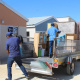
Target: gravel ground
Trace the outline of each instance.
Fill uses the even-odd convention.
[[[66,68],[61,68],[52,70],[54,71],[54,75],[52,76],[42,75],[34,73],[29,73],[29,80],[80,80],[80,61],[78,60],[75,64],[75,70],[74,75],[69,76],[69,75],[66,74]],[[20,71],[22,70],[19,70],[15,69],[15,64],[13,64],[12,71],[13,76],[12,74],[13,79],[11,80],[26,80],[22,72]],[[6,77],[7,79],[7,65],[5,64],[1,64],[0,67],[0,80],[5,80]]]

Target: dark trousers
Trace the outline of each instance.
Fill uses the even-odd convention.
[[[53,42],[55,41],[49,41],[49,55],[51,55],[53,46]]]
[[[11,80],[12,80],[12,77],[11,68],[14,61],[16,62],[26,77],[28,75],[23,65],[22,64],[21,57],[17,56],[19,57],[13,57],[15,58],[11,57],[8,57],[7,65],[8,73],[8,79]]]

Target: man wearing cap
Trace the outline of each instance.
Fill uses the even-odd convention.
[[[5,48],[8,54],[9,54],[7,63],[8,75],[8,79],[5,80],[12,80],[12,76],[11,71],[12,65],[14,61],[16,62],[24,74],[26,78],[28,78],[28,74],[25,69],[23,65],[22,66],[22,61],[21,60],[19,47],[20,41],[18,37],[12,37],[11,33],[12,34],[11,32],[7,32],[6,35],[6,36],[8,40],[6,42]]]
[[[51,52],[52,50],[54,39],[56,36],[56,31],[58,33],[62,32],[60,31],[56,28],[53,26],[55,26],[54,23],[51,23],[51,26],[48,30],[49,42],[49,55],[50,59],[52,56]]]

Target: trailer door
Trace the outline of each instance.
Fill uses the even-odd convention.
[[[23,64],[27,71],[36,73],[48,75],[52,75],[53,74],[52,71],[52,58],[27,58],[22,60]],[[18,68],[17,65],[16,67]]]
[[[31,61],[30,68],[31,66],[31,72],[40,73],[41,74],[52,75],[52,59],[48,58],[39,58],[35,61]]]

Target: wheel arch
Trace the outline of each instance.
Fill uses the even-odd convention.
[[[67,64],[72,63],[74,61],[75,63],[76,59],[75,57],[68,56],[65,61],[66,63]]]

